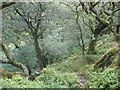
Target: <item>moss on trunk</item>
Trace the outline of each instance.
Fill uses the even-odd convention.
[[[109,50],[96,62],[94,66],[95,69],[100,68],[108,67],[112,65],[114,60],[115,60],[116,57],[117,59],[118,53],[118,47],[114,47],[116,48],[113,48]]]
[[[92,40],[90,43],[88,51],[88,54],[95,54],[96,53],[95,48],[96,44],[96,40]]]
[[[8,78],[12,78],[13,74],[12,73],[7,71],[8,70],[2,69],[0,69],[0,76],[3,78],[7,77]]]
[[[16,75],[19,75],[23,77],[27,77],[27,75],[23,72],[9,72],[8,70],[4,69],[0,69],[0,77],[3,78],[7,78],[5,77],[10,78],[11,78]]]
[[[29,76],[29,72],[26,66],[21,63],[18,62],[14,60],[14,59],[11,54],[8,50],[4,44],[2,44],[2,49],[5,54],[6,58],[7,56],[8,61],[6,62],[2,60],[0,60],[0,63],[5,63],[10,64],[14,66],[19,68],[19,69],[23,70],[24,74],[25,72],[27,76]]]

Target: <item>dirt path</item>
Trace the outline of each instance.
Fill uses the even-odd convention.
[[[82,75],[79,75],[80,79],[80,85],[79,83],[78,88],[85,88],[87,81],[87,77]]]

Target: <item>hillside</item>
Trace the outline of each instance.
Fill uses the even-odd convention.
[[[86,88],[84,89],[91,88],[120,88],[119,76],[120,64],[119,58],[120,52],[120,21],[119,17],[120,11],[120,2],[105,2],[97,1],[99,2],[90,1],[84,2],[80,0],[74,2],[66,0],[66,1],[47,1],[42,2],[34,0],[26,2],[26,1],[22,2],[18,2],[13,0],[8,0],[8,1],[0,3],[1,17],[0,43],[0,61],[1,65],[0,70],[0,78],[1,84],[0,89],[12,88],[17,89],[15,88],[29,89],[40,88],[44,89],[49,88],[52,90],[54,88]]]
[[[27,78],[23,80],[26,84],[28,82],[35,83],[39,81],[37,80],[43,81],[43,85],[47,85],[45,87],[57,88],[62,87],[67,87],[63,85],[62,84],[65,84],[66,79],[67,80],[66,85],[72,85],[69,87],[77,87],[82,88],[89,87],[87,86],[91,83],[87,83],[91,81],[89,73],[93,73],[94,67],[95,64],[100,57],[102,57],[103,54],[111,48],[115,47],[118,44],[112,39],[114,38],[110,38],[111,35],[105,35],[105,40],[104,38],[100,40],[96,46],[96,48],[100,47],[98,48],[100,49],[96,49],[97,51],[96,55],[85,55],[83,56],[79,54],[75,55],[71,55],[70,57],[64,58],[60,61],[49,65],[40,72],[43,73],[36,77],[35,81],[31,81],[27,80]],[[13,84],[16,82],[18,83],[18,82],[22,81],[22,79],[23,78],[17,77],[12,79],[14,81]],[[11,85],[12,83],[10,84],[7,82],[11,79],[7,79],[4,81],[3,82],[3,86],[6,87],[6,83],[6,82],[8,83],[7,85]],[[57,79],[60,80],[60,82],[59,83],[53,80]],[[111,70],[113,68],[112,72],[114,72],[114,68],[112,66]],[[112,73],[108,73],[107,76],[110,76],[111,74]],[[28,86],[23,86],[21,83],[22,87],[30,87]],[[42,86],[34,86],[36,87],[44,87],[41,85]],[[93,86],[96,88],[97,88],[97,85]],[[19,85],[17,85],[13,87],[17,87]],[[56,84],[55,83],[55,82],[59,84],[58,85]],[[53,82],[53,85],[50,83]],[[95,79],[93,78],[92,78],[93,80]],[[108,81],[105,82],[108,83]],[[109,68],[108,70],[109,71]],[[61,81],[61,84],[60,83]]]

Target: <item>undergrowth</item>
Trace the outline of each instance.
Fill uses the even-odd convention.
[[[119,88],[120,84],[118,81],[118,77],[120,78],[120,76],[118,76],[118,72],[117,72],[118,70],[114,68],[110,68],[102,70],[97,70],[96,72],[93,68],[95,62],[109,49],[115,46],[117,44],[111,40],[113,39],[110,40],[108,36],[107,37],[106,35],[107,39],[104,39],[104,38],[98,42],[103,42],[100,46],[96,47],[96,54],[94,55],[87,54],[83,56],[81,55],[79,55],[78,50],[71,51],[69,55],[63,56],[66,58],[59,58],[59,62],[54,62],[54,63],[49,65],[42,71],[42,75],[38,76],[35,80],[36,81],[30,81],[26,78],[23,78],[19,76],[15,76],[11,79],[7,79],[7,78],[2,80],[3,84],[2,82],[4,88],[72,88],[76,87],[79,83],[80,79],[79,79],[78,75],[88,75],[87,77],[89,78],[87,84],[89,88]],[[92,66],[92,70],[91,68]]]
[[[119,77],[120,79],[120,75],[118,74],[119,72],[119,70],[115,68],[104,68],[106,69],[93,70],[90,72],[88,74],[89,79],[87,83],[88,84],[88,88],[120,88],[120,83],[118,79]]]
[[[40,76],[39,76],[33,81],[28,80],[28,78],[24,78],[20,76],[17,75],[12,78],[13,79],[8,79],[8,78],[0,80],[2,81],[2,88],[72,88],[76,87],[79,83],[79,78],[76,73],[72,72],[74,73],[62,73],[58,71],[57,71],[53,68],[45,68]]]

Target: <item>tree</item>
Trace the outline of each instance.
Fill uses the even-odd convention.
[[[0,63],[7,63],[7,64],[12,64],[12,65],[17,67],[23,70],[24,73],[28,76],[29,76],[29,72],[26,66],[24,66],[23,64],[17,62],[12,58],[12,56],[11,56],[10,52],[7,49],[5,45],[2,43],[2,35],[0,36],[0,45],[2,48],[3,51],[4,51],[6,57],[7,57],[8,61],[5,61],[5,60],[0,60]],[[6,2],[1,6],[0,7],[2,7],[2,10],[4,7],[7,7],[13,4],[16,4],[14,2],[9,2],[9,3]],[[0,8],[1,9],[1,8]]]
[[[27,67],[20,63],[16,62],[10,53],[7,49],[5,45],[3,44],[1,45],[3,52],[4,52],[6,57],[7,57],[8,61],[4,60],[0,60],[0,63],[4,63],[11,64],[16,67],[17,67],[22,70],[23,70],[24,73],[28,76],[29,76],[29,72]]]
[[[78,42],[80,47],[82,48],[82,53],[83,55],[85,54],[85,40],[84,40],[84,35],[83,34],[82,28],[80,23],[80,10],[79,10],[80,4],[79,3],[74,3],[74,6],[72,6],[66,3],[61,3],[67,6],[67,7],[69,7],[72,12],[75,14],[75,21],[77,26],[76,28],[79,30],[80,34],[79,36],[77,36]],[[81,40],[81,43],[80,43]],[[75,7],[73,8],[73,7]],[[74,8],[75,8],[75,9]],[[80,38],[79,38],[80,37]]]
[[[84,4],[86,3],[80,1],[80,5],[81,4],[84,11],[88,14],[94,15],[94,16],[96,19],[98,23],[96,28],[93,33],[93,38],[90,43],[89,46],[89,48],[88,53],[93,54],[95,53],[95,47],[98,37],[102,31],[106,28],[108,28],[109,25],[114,21],[113,18],[116,12],[120,10],[117,5],[116,3],[112,2],[107,3],[103,3],[101,4],[103,8],[104,9],[98,10],[97,9],[97,5],[100,5],[100,2],[95,2],[97,3],[93,2],[88,3]],[[108,13],[106,9],[107,8],[108,10],[110,6],[111,8],[110,7],[111,13]],[[88,4],[88,8],[87,6]],[[96,10],[95,8],[96,6]]]
[[[1,6],[0,4],[0,10],[1,10],[6,7],[8,7],[16,3],[14,2],[3,2]]]
[[[42,37],[43,33],[45,30],[44,26],[43,28],[42,25],[43,20],[44,22],[45,14],[44,16],[46,8],[44,3],[40,3],[40,2],[38,3],[33,3],[35,4],[31,3],[24,3],[20,4],[25,6],[21,8],[19,8],[15,7],[15,9],[16,13],[20,15],[20,16],[23,20],[28,26],[29,30],[27,31],[32,37],[34,41],[34,44],[36,52],[36,57],[38,58],[39,68],[41,69],[45,67],[46,67],[47,63],[48,63],[47,60],[47,59],[44,54],[42,50],[39,46],[39,44],[38,39],[40,39],[38,38],[43,39]],[[35,8],[34,9],[34,10],[31,11],[31,8],[30,11],[26,12],[28,11],[25,11],[25,9],[22,9],[26,7],[27,10],[29,7],[29,5]]]

